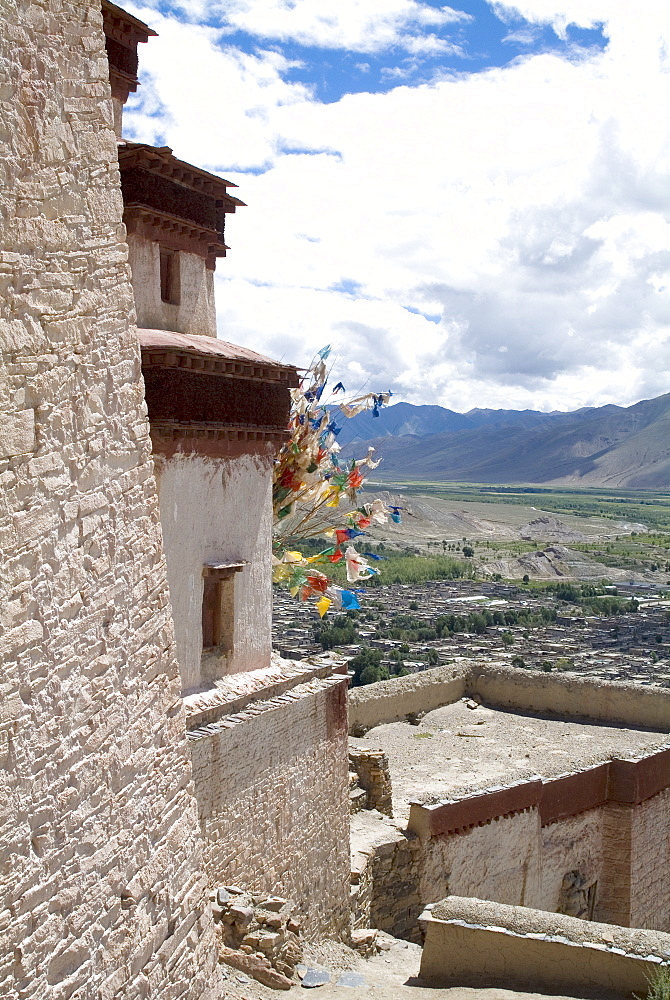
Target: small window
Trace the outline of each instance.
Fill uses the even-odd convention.
[[[232,647],[233,627],[233,604],[234,580],[231,576],[220,580],[213,576],[207,576],[204,580],[202,615],[203,649],[218,647],[222,652],[227,651]]]
[[[246,562],[215,564],[205,566],[203,572],[202,632],[203,650],[217,649],[222,653],[232,653],[234,630],[234,574],[243,569]]]
[[[179,257],[178,252],[160,246],[160,278],[161,300],[168,303],[175,304],[179,304]]]

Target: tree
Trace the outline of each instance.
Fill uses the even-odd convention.
[[[515,655],[512,659],[511,663],[512,667],[519,668],[526,668],[526,664],[524,660],[520,655]]]
[[[462,549],[462,554],[467,558],[472,558],[475,554],[473,546],[468,545],[464,545]]]
[[[387,667],[376,664],[368,664],[363,670],[360,675],[359,683],[361,686],[389,679],[389,672]]]
[[[529,576],[528,574],[524,574],[522,578],[522,582],[525,584],[528,584],[530,580]]]
[[[502,635],[502,641],[505,646],[511,646],[514,642],[514,636],[509,632],[504,632]]]

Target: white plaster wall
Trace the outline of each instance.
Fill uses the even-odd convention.
[[[214,299],[214,272],[206,267],[205,260],[198,255],[181,251],[178,256],[180,299],[179,305],[161,301],[160,288],[160,248],[158,243],[134,234],[128,234],[129,255],[138,327],[143,328],[165,330],[191,335],[216,336],[216,319]]]
[[[535,906],[556,913],[563,878],[567,873],[576,870],[586,877],[588,883],[601,878],[603,866],[603,808],[597,808],[551,823],[542,829],[542,877],[540,898]],[[598,892],[597,888],[594,918],[598,920]]]
[[[425,842],[424,858],[420,893],[423,903],[433,902],[450,893],[462,896],[471,896],[514,905],[537,906],[540,882],[540,821],[537,809],[528,809],[471,829],[464,833],[433,837]]]
[[[230,673],[266,667],[270,664],[272,595],[271,572],[271,546],[272,512],[271,504],[272,458],[246,455],[228,459],[213,459],[201,456],[177,455],[170,459],[156,458],[156,474],[159,490],[160,513],[168,570],[168,577],[183,688],[187,692],[201,685],[203,565],[208,562],[248,560],[249,565],[235,575],[235,624],[232,654],[221,672]]]

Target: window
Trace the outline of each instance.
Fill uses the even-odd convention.
[[[203,650],[216,650],[221,653],[231,653],[233,648],[234,624],[234,575],[245,567],[246,561],[237,563],[227,563],[209,564],[204,567],[203,572],[202,633]]]
[[[164,247],[160,247],[160,279],[161,301],[178,305],[180,300],[179,275],[179,257],[178,252]]]

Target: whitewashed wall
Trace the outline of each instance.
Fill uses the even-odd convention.
[[[158,243],[134,234],[128,234],[129,255],[138,326],[147,329],[158,329],[191,335],[216,336],[216,319],[214,295],[214,272],[206,267],[205,260],[198,255],[183,251],[179,252],[179,273],[180,300],[178,305],[162,301],[160,282],[160,248]]]
[[[157,457],[155,462],[160,502],[160,511],[177,645],[177,653],[185,693],[201,685],[203,565],[208,562],[245,560],[250,564],[234,576],[235,623],[232,655],[219,665],[222,674],[269,667],[271,647],[272,586],[271,582],[272,480],[272,462],[271,458],[245,455],[236,458],[216,459],[202,456],[178,454],[169,459]]]

